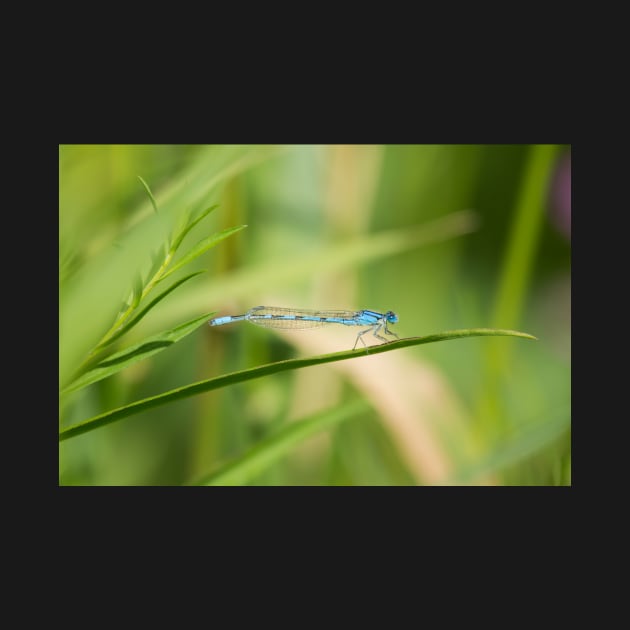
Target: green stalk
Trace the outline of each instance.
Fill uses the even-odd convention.
[[[362,357],[367,358],[380,353],[402,348],[434,342],[476,336],[515,336],[535,340],[537,339],[531,335],[517,331],[480,328],[449,331],[432,335],[402,339],[363,349],[345,351],[305,358],[286,360],[236,372],[198,382],[134,402],[83,421],[60,432],[58,440],[62,441],[101,427],[124,418],[165,404],[227,386],[272,374],[326,363]]]
[[[79,373],[87,367],[98,353],[106,346],[108,342],[123,325],[135,310],[136,306],[130,305],[125,312],[120,315],[110,329],[105,334],[83,362],[77,372]],[[170,263],[175,252],[170,250],[161,266],[147,285],[142,292],[139,302],[146,297],[164,273]]]
[[[518,327],[535,261],[536,250],[539,242],[546,209],[550,179],[559,150],[559,145],[534,145],[530,149],[514,211],[514,217],[507,243],[505,255],[498,284],[491,321],[493,326],[510,327]],[[509,360],[510,344],[497,344],[495,340],[491,340],[486,349],[485,371],[486,375],[486,384],[483,388],[478,408],[478,416],[491,422],[503,417],[499,406],[500,381],[509,371]]]

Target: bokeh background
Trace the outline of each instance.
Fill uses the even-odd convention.
[[[218,203],[219,207],[187,237],[191,244],[213,232],[244,223],[248,226],[198,259],[193,268],[208,270],[170,294],[117,346],[117,350],[211,310],[219,315],[240,314],[257,305],[331,309],[395,310],[400,320],[393,328],[400,337],[420,336],[460,328],[489,327],[515,329],[537,336],[538,342],[506,337],[453,340],[277,374],[214,391],[136,415],[59,444],[60,485],[178,485],[192,483],[244,453],[286,425],[361,398],[366,405],[352,417],[304,441],[249,481],[257,485],[571,485],[571,316],[571,155],[569,145],[333,145],[277,146],[61,145],[59,149],[59,374],[62,387],[91,346],[110,325],[136,271],[150,263],[150,253],[185,209]],[[123,404],[218,375],[279,360],[353,348],[356,331],[341,326],[309,331],[273,331],[242,323],[216,328],[204,326],[161,353],[59,401],[61,429]],[[156,216],[138,175],[149,184],[160,210]]]

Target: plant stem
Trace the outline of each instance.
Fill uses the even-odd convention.
[[[112,327],[108,330],[99,342],[88,355],[80,367],[77,373],[80,373],[103,348],[111,338],[122,326],[135,310],[138,306],[130,305],[116,320]],[[143,290],[138,304],[144,299],[163,275],[171,261],[175,252],[171,249],[167,254],[163,263]]]

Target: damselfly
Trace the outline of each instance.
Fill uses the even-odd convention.
[[[255,306],[243,315],[218,317],[210,320],[209,325],[218,326],[244,320],[263,327],[281,329],[307,329],[332,324],[339,324],[349,326],[368,326],[358,334],[353,347],[354,351],[359,340],[368,348],[361,336],[371,331],[377,339],[387,342],[389,340],[379,334],[380,331],[398,338],[396,334],[389,330],[388,324],[398,323],[398,316],[390,310],[385,313],[368,310],[351,311],[345,310],[326,311],[275,307],[267,306]]]

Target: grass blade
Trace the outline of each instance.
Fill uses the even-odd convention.
[[[202,270],[193,273],[180,279],[156,297],[141,311],[130,321],[107,341],[102,347],[110,344],[114,341],[118,339],[136,325],[152,308],[169,294],[184,283],[192,278],[206,272]]]
[[[192,485],[244,485],[253,479],[267,468],[287,454],[293,447],[311,436],[369,409],[368,403],[362,400],[356,400],[341,407],[330,409],[304,420],[291,423],[261,441],[243,455],[235,459],[211,474]]]
[[[506,249],[504,263],[501,267],[501,271],[494,309],[493,320],[494,325],[517,325],[535,260],[536,249],[539,242],[545,214],[547,193],[554,163],[559,150],[558,145],[536,145],[531,147],[514,213],[514,217]]]
[[[559,145],[533,145],[529,150],[529,155],[523,171],[521,186],[514,210],[514,218],[511,226],[499,279],[491,323],[495,326],[518,326],[521,317],[531,275],[536,264],[536,251],[542,235],[549,183],[553,170],[553,165],[559,150]],[[477,417],[500,418],[503,414],[500,409],[500,397],[498,393],[501,376],[509,372],[510,348],[492,341],[485,349],[484,379],[490,386],[480,388]]]
[[[168,255],[167,250],[168,249],[167,244],[163,244],[158,247],[151,257],[151,266],[147,274],[147,284],[156,276],[161,267],[165,265],[167,260]]]
[[[370,347],[368,352],[364,349],[345,351],[305,358],[291,359],[231,373],[185,386],[151,397],[143,399],[93,417],[70,427],[60,432],[59,437],[61,441],[101,427],[121,419],[164,404],[210,391],[275,373],[343,360],[370,356],[397,349],[434,342],[460,338],[480,336],[513,336],[536,340],[534,336],[522,332],[507,330],[479,328],[456,330],[420,337],[407,338]]]
[[[206,238],[201,240],[160,279],[160,282],[176,271],[180,269],[205,252],[229,236],[247,227],[246,225],[243,225],[235,227],[229,228]]]
[[[184,222],[184,226],[174,238],[171,247],[171,251],[174,252],[178,249],[186,235],[202,220],[211,212],[218,207],[218,203],[214,205],[206,208],[200,212],[194,217],[188,213],[185,214]]]
[[[146,190],[151,201],[151,203],[156,214],[158,214],[158,211],[156,202],[154,197],[148,185],[144,179],[140,176],[138,175],[137,177],[143,185]]]
[[[143,200],[125,221],[120,234],[112,244],[86,257],[71,278],[64,283],[59,295],[59,384],[63,388],[72,380],[77,367],[100,341],[115,319],[117,308],[129,283],[131,271],[144,268],[152,253],[166,238],[165,228],[171,225],[186,207],[196,208],[215,203],[219,185],[234,176],[280,153],[277,148],[261,146],[220,145],[200,148],[180,176],[172,178],[160,188],[159,215],[155,213],[149,200]],[[76,233],[81,239],[86,232],[78,232],[80,225],[73,218],[76,214],[71,208],[72,204],[65,194],[60,194],[60,216],[64,219],[60,239],[67,244],[69,237]],[[214,309],[212,305],[190,311],[187,315],[172,318],[169,323],[160,323],[155,332],[170,327],[199,313]]]
[[[137,273],[134,278],[132,291],[131,302],[131,309],[135,309],[137,307],[141,300],[144,287],[142,278],[140,273]]]
[[[83,388],[98,381],[108,377],[128,367],[161,351],[185,337],[207,321],[213,313],[208,313],[167,331],[155,335],[112,355],[101,361],[94,367],[73,382],[60,393],[66,394]]]

